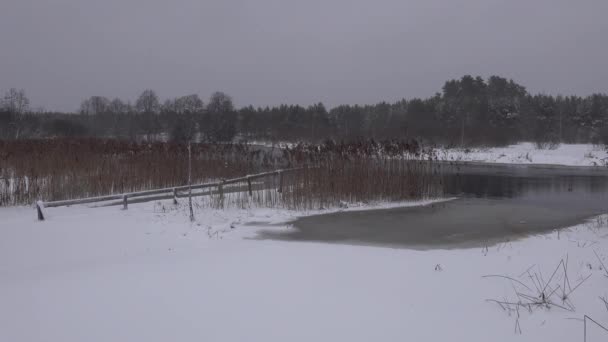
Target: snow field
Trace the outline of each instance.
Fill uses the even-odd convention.
[[[440,160],[455,161],[468,161],[498,163],[523,164],[542,164],[576,166],[606,166],[608,161],[608,151],[605,147],[588,144],[562,144],[554,149],[538,149],[533,143],[520,143],[518,144],[505,147],[463,149],[436,149],[435,153]]]
[[[608,310],[599,297],[608,295],[608,278],[594,252],[608,265],[608,229],[606,216],[572,228],[482,248],[419,251],[378,247],[258,240],[255,233],[261,229],[290,230],[288,221],[300,214],[284,210],[258,209],[196,210],[197,222],[190,224],[185,207],[174,208],[169,202],[131,205],[126,212],[113,207],[93,209],[82,207],[54,208],[47,211],[48,221],[37,222],[33,208],[0,208],[0,341],[7,341],[286,341],[399,341],[408,340],[431,341],[563,341],[582,340],[583,324],[580,320],[585,314],[608,326]],[[554,307],[548,309],[520,310],[521,334],[515,333],[516,316],[486,299],[512,300],[517,285],[504,278],[482,278],[492,274],[510,276],[532,287],[524,272],[540,274],[546,283],[560,261],[568,256],[568,278],[574,284],[591,275],[571,296],[574,313]],[[605,341],[608,335],[590,326],[587,341]]]

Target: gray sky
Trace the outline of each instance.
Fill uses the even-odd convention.
[[[83,99],[94,94],[133,101],[144,88],[152,88],[163,98],[196,93],[205,99],[215,90],[222,90],[233,96],[237,105],[308,104],[321,101],[330,107],[343,103],[358,104],[430,96],[440,90],[445,80],[468,74],[487,76],[496,74],[515,79],[533,92],[586,95],[596,92],[608,92],[608,0],[601,0],[223,0],[0,0],[0,92],[12,87],[25,88],[33,104],[52,110],[76,110]]]

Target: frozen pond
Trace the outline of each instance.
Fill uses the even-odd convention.
[[[442,166],[445,174],[443,184],[446,195],[459,197],[459,199],[430,206],[354,212],[345,212],[301,218],[293,222],[294,229],[287,233],[262,232],[261,237],[273,239],[390,246],[424,249],[431,248],[453,248],[483,246],[553,229],[575,225],[593,216],[608,212],[608,170],[576,167],[557,167],[520,165],[446,164]]]

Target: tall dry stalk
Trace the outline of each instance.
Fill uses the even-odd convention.
[[[192,203],[192,163],[191,148],[191,144],[189,141],[188,146],[188,174],[189,196],[189,201],[190,221],[193,222],[195,220]]]

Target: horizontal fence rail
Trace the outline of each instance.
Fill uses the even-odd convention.
[[[130,203],[139,203],[173,198],[175,203],[177,203],[177,198],[189,196],[186,194],[179,194],[182,192],[191,190],[217,188],[217,193],[223,194],[223,188],[227,185],[242,183],[247,181],[247,188],[237,189],[238,192],[247,190],[252,196],[252,181],[271,176],[279,177],[279,183],[278,192],[282,192],[283,180],[282,174],[304,169],[305,168],[293,168],[289,169],[283,169],[260,173],[231,179],[227,179],[214,182],[200,184],[179,186],[175,187],[134,192],[77,199],[44,202],[39,200],[36,204],[38,220],[42,221],[45,220],[43,209],[46,208],[103,202],[121,200],[118,202],[113,202],[105,205],[108,206],[123,204],[123,210],[128,208],[129,198],[134,199]],[[211,191],[195,193],[191,196],[201,196],[213,194]],[[233,190],[228,192],[237,192]]]

